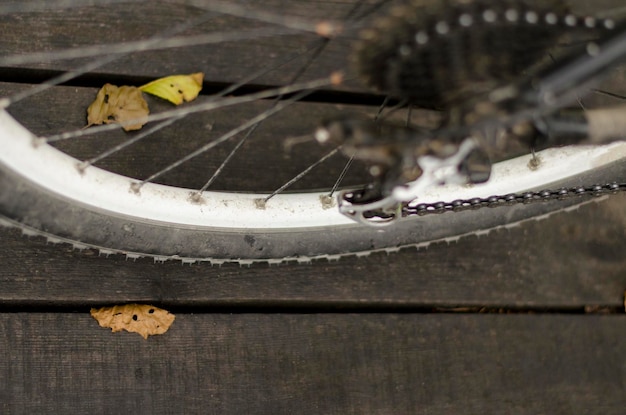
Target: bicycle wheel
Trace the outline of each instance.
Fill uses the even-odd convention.
[[[8,33],[3,50],[11,51],[0,61],[6,82],[0,87],[9,104],[0,115],[0,211],[4,222],[49,238],[131,256],[149,255],[159,259],[254,262],[335,258],[343,255],[419,245],[516,223],[581,203],[580,199],[414,218],[382,229],[363,226],[340,214],[330,194],[344,168],[345,160],[313,143],[296,144],[291,155],[283,149],[284,139],[311,133],[322,118],[346,112],[374,115],[383,97],[365,91],[355,80],[333,88],[328,80],[336,70],[351,71],[346,61],[358,29],[385,12],[385,4],[347,1],[339,6],[312,2],[276,1],[262,11],[245,9],[238,3],[205,2],[160,3],[148,9],[137,4],[79,7],[68,10],[22,11],[1,15]],[[204,71],[206,95],[187,107],[189,114],[169,125],[160,125],[137,151],[126,149],[101,160],[103,152],[142,134],[104,128],[106,134],[85,137],[85,110],[98,87],[107,82],[137,84],[163,75]],[[519,149],[508,151],[485,184],[472,186],[447,186],[428,189],[420,198],[421,203],[490,196],[537,189],[605,183],[625,176],[626,144],[616,143],[606,146],[547,149],[538,154],[543,164],[532,172],[527,166],[531,155],[515,156]],[[28,83],[85,67],[90,72],[31,96]],[[285,191],[268,199],[273,190],[324,158],[324,164]],[[347,187],[370,180],[366,167],[353,165],[341,185]],[[106,36],[117,59],[87,57],[107,50],[80,45],[82,41],[101,44]],[[320,37],[320,21],[342,22],[345,31],[332,37]],[[285,97],[316,85],[315,92],[293,105]],[[169,168],[204,146],[213,149],[183,163],[185,170]],[[173,38],[186,40],[185,48],[154,50]],[[165,102],[149,100],[152,111],[171,111]],[[46,28],[48,35],[36,32],[26,45],[28,27]],[[211,94],[233,85],[239,88],[217,98]],[[272,114],[259,128],[253,121],[263,113]],[[40,57],[73,59],[32,63]],[[126,38],[131,32],[135,39],[149,39],[137,45]],[[248,158],[231,152],[234,148],[247,150]],[[209,181],[215,169],[227,173]],[[128,55],[128,45],[141,49]],[[245,127],[257,129],[249,138]],[[200,106],[213,112],[195,112]],[[230,163],[220,169],[225,157]],[[224,147],[206,143],[219,141]],[[66,53],[56,51],[71,46]],[[79,164],[96,159],[98,163]]]

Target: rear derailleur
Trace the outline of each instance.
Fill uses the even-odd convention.
[[[341,192],[338,197],[339,212],[358,222],[373,226],[383,226],[391,224],[401,218],[403,205],[418,198],[427,188],[449,184],[458,185],[484,183],[489,179],[491,171],[491,163],[479,140],[471,135],[462,135],[454,134],[447,137],[435,137],[428,133],[408,128],[382,123],[349,119],[332,121],[319,128],[315,135],[319,142],[324,142],[330,140],[342,142],[342,152],[349,157],[357,158],[370,164],[369,171],[374,181],[361,189]]]

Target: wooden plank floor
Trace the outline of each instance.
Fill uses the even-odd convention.
[[[449,413],[566,414],[577,413],[622,414],[625,401],[623,389],[626,333],[626,316],[513,315],[307,314],[180,314],[168,334],[146,341],[135,334],[112,334],[98,327],[87,314],[53,313],[0,314],[0,343],[4,357],[0,363],[0,407],[5,414],[93,413],[198,414],[290,414],[299,413],[322,414],[434,414]]]
[[[478,238],[466,238],[452,244],[436,244],[427,249],[327,262],[254,267],[164,264],[146,260],[129,261],[120,256],[102,257],[91,251],[76,252],[63,245],[47,244],[43,238],[28,238],[14,230],[2,229],[0,283],[0,398],[2,413],[218,413],[355,413],[541,413],[560,414],[583,413],[621,414],[626,403],[626,317],[623,312],[623,296],[626,285],[624,196],[582,207],[581,209]],[[88,313],[89,307],[139,301],[163,305],[178,316],[169,332],[146,340],[133,333],[112,333],[98,326]]]
[[[0,280],[0,302],[11,307],[62,306],[71,310],[111,303],[151,301],[169,307],[212,307],[237,308],[288,307],[325,311],[329,308],[357,309],[374,307],[424,310],[433,307],[475,307],[575,311],[588,307],[622,308],[626,285],[626,227],[625,194],[604,201],[587,205],[575,211],[556,214],[546,220],[529,222],[515,228],[496,230],[485,236],[463,238],[453,243],[437,243],[420,250],[409,248],[390,255],[378,253],[363,258],[351,257],[332,262],[321,260],[308,264],[289,263],[277,266],[264,264],[248,267],[230,264],[215,267],[205,263],[186,265],[176,262],[156,263],[147,257],[129,261],[123,255],[101,256],[95,250],[75,251],[68,245],[47,244],[44,238],[22,236],[19,230],[2,228],[2,240]]]
[[[626,283],[626,195],[619,195],[538,221],[451,243],[436,243],[425,249],[309,263],[255,266],[161,263],[145,258],[130,260],[116,254],[106,258],[94,250],[73,251],[68,245],[48,243],[44,238],[24,236],[19,230],[0,227],[0,414],[126,413],[147,414],[459,414],[499,413],[514,414],[623,414],[626,406],[626,315],[623,308]],[[198,15],[195,8],[156,4],[132,26],[113,7],[37,14],[29,27],[23,20],[4,19],[0,50],[24,52],[60,48],[81,32],[77,45],[100,40],[105,29],[111,42],[146,36]],[[238,44],[190,51],[184,60],[170,50],[152,55],[129,56],[103,69],[102,73],[134,81],[179,72],[194,72],[200,64],[216,85],[234,81],[256,69],[259,61],[273,59],[294,46],[286,36],[277,42],[261,38],[245,45],[249,50],[235,66],[231,55],[241,55]],[[84,126],[84,109],[96,93],[95,84],[89,82],[53,88],[33,100],[9,108],[39,134]],[[89,314],[89,308],[131,302],[149,303],[171,310],[177,317],[169,332],[145,340],[136,334],[102,329]],[[259,133],[260,146],[277,146],[272,137],[305,134],[319,119],[346,109],[346,105],[307,102],[294,106],[283,121],[271,123]],[[29,68],[32,72],[0,67],[0,96],[26,89],[39,72],[75,68],[75,61],[60,61]],[[345,16],[353,1],[271,2],[301,16]],[[264,186],[271,188],[293,174],[275,166],[286,156],[274,147],[268,147],[273,158],[233,167],[234,173],[272,169]],[[190,121],[194,131],[203,131],[203,126],[227,130],[268,103],[230,110],[217,124],[211,114]],[[329,48],[304,76],[308,80],[344,64],[348,43],[339,43]],[[106,167],[141,176],[155,171],[151,158],[137,158],[132,165],[113,157]],[[125,138],[122,133],[76,144],[74,150],[86,157]],[[264,85],[281,84],[296,66],[288,65],[258,81]],[[228,27],[237,19],[212,20],[192,34]],[[196,161],[196,168],[218,165],[221,159],[211,155]],[[185,151],[197,144],[189,140],[171,151]],[[343,89],[363,93],[363,87],[354,82]],[[176,139],[180,134],[164,132],[164,141]],[[187,178],[174,175],[163,178],[179,183]],[[315,160],[313,145],[302,152]],[[351,111],[375,111],[349,105]],[[230,189],[242,181],[221,183]]]

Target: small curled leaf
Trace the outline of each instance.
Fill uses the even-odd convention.
[[[131,124],[122,125],[125,131],[138,130],[147,122],[141,119],[148,116],[149,112],[148,104],[143,97],[141,92],[138,88],[130,86],[123,86],[119,87],[106,83],[99,91],[95,100],[87,109],[88,119],[87,127],[94,125],[107,124],[116,122],[121,123],[132,120],[139,120]]]
[[[175,75],[161,78],[144,85],[138,88],[142,91],[169,101],[176,105],[180,105],[184,101],[188,102],[194,100],[198,95],[202,88],[204,74],[200,72],[187,75]]]

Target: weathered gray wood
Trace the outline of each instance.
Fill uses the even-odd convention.
[[[408,252],[388,257],[383,255],[361,260],[349,259],[338,264],[316,265],[315,271],[323,269],[327,290],[315,295],[317,287],[309,286],[307,271],[298,266],[289,266],[279,286],[292,287],[281,292],[258,294],[256,279],[240,292],[224,282],[223,294],[206,296],[215,286],[214,276],[239,274],[237,270],[226,267],[216,270],[203,265],[193,268],[194,282],[174,285],[186,287],[179,292],[168,290],[162,301],[182,304],[190,294],[195,304],[234,304],[240,294],[252,304],[267,296],[277,302],[298,299],[304,303],[322,301],[359,302],[363,300],[388,301],[415,306],[477,304],[486,301],[491,305],[522,306],[580,306],[590,304],[615,304],[619,303],[620,271],[624,267],[620,249],[623,245],[623,215],[619,213],[619,202],[614,202],[614,214],[604,210],[591,211],[576,219],[563,219],[566,226],[557,221],[549,226],[536,223],[526,237],[522,230],[504,231],[477,242],[462,241],[459,247],[433,247],[417,255]],[[297,146],[297,156],[287,154],[282,148],[283,138],[310,133],[323,118],[343,113],[345,106],[306,103],[297,104],[260,128],[248,144],[248,154],[263,149],[259,157],[236,158],[213,188],[245,189],[249,178],[254,178],[254,189],[273,190],[299,172],[302,166],[314,161],[327,151],[311,143]],[[270,106],[270,102],[259,102],[189,118],[179,125],[147,140],[142,152],[125,152],[102,162],[102,166],[136,177],[145,177],[197,147],[209,137],[216,137]],[[18,33],[29,25],[12,16],[7,18],[7,37],[1,41],[21,45],[15,49],[26,51],[37,43],[44,49],[59,45],[42,43],[55,41],[62,45],[66,38],[53,36],[60,31],[84,30],[81,42],[103,36],[92,19],[101,19],[116,29],[112,32],[134,30],[139,34],[154,29],[151,25],[167,26],[164,12],[159,4],[142,26],[130,25],[113,15],[119,11],[95,9],[37,14],[29,17],[46,20],[30,45],[22,45],[26,38]],[[35,133],[46,134],[78,128],[85,124],[85,109],[96,93],[94,88],[58,87],[11,107],[11,111]],[[193,160],[187,166],[192,170],[177,170],[161,178],[161,182],[198,188],[205,182],[235,143],[231,142],[211,153]],[[32,260],[23,239],[9,236],[7,245],[16,262],[7,269],[7,284],[14,284],[5,299],[21,303],[50,302],[44,291],[28,290],[12,279],[15,272],[20,274],[22,265]],[[59,143],[59,147],[85,158],[93,156],[126,138],[128,134],[118,131],[102,137],[82,139]],[[344,163],[337,160],[298,183],[295,188],[327,185],[328,178],[336,178]],[[93,274],[92,266],[117,267],[118,262],[88,263],[74,273],[76,254],[70,254],[58,266],[63,275]],[[132,281],[138,271],[142,274],[165,272],[172,263],[156,268],[144,260],[136,264],[123,264],[131,275],[123,275],[122,281]],[[76,283],[61,283],[69,303],[75,304],[85,300],[83,296],[65,286]],[[300,5],[293,9],[302,15],[312,17],[325,15],[324,8],[302,9]],[[1,84],[0,92],[5,95],[31,86],[27,85]],[[344,278],[347,272],[350,276],[347,283],[358,290],[333,288],[337,277]],[[183,6],[172,14],[172,19],[187,19],[194,11]],[[294,273],[301,276],[307,294],[301,298],[297,295],[304,289],[288,279]],[[250,275],[268,277],[276,272],[257,267]],[[151,291],[142,286],[124,299],[133,299]],[[162,284],[169,278],[182,278],[188,271],[169,271]],[[443,288],[434,276],[452,284],[465,281],[456,288]],[[575,240],[562,243],[573,227],[578,233]],[[168,105],[153,99],[150,106],[159,111]],[[43,252],[55,259],[59,249],[45,247]],[[208,287],[198,292],[193,288],[199,279]],[[75,22],[75,26],[60,25],[61,20]],[[364,108],[350,107],[348,111],[365,112]],[[604,235],[608,232],[612,235],[610,243]],[[413,289],[406,291],[406,284],[413,284]],[[553,275],[559,275],[566,280],[555,279]],[[487,273],[492,280],[483,281]],[[37,269],[38,260],[30,267]],[[301,164],[291,162],[297,157]],[[602,279],[599,290],[597,279]]]
[[[75,47],[118,43],[146,39],[173,29],[181,24],[203,18],[204,22],[182,32],[177,36],[190,36],[208,33],[230,34],[262,27],[279,28],[251,18],[247,19],[213,13],[209,15],[200,8],[173,2],[155,2],[148,7],[142,2],[131,2],[120,6],[74,8],[0,16],[3,32],[0,42],[0,55],[7,55],[59,50]],[[181,48],[150,51],[124,56],[96,70],[96,72],[138,76],[159,77],[177,73],[204,72],[207,80],[214,82],[237,82],[264,67],[283,66],[253,81],[260,84],[283,85],[307,59],[307,53],[292,61],[294,52],[304,52],[321,39],[313,33],[303,33],[266,37],[251,36],[248,40],[225,42]],[[248,5],[252,14],[255,9],[280,15],[303,18],[313,22],[331,19],[340,21],[346,18],[357,2],[348,0],[330,2],[320,1],[272,1]],[[348,61],[351,45],[356,36],[356,30],[345,30],[341,35],[334,38],[300,79],[313,79],[339,69],[351,71]],[[90,60],[84,59],[47,61],[22,65],[31,68],[63,70],[73,69]],[[351,89],[362,88],[351,82]]]
[[[88,314],[15,314],[0,314],[0,407],[4,414],[88,413],[99,414],[122,413],[161,414],[199,413],[208,414],[340,414],[543,413],[556,415],[577,413],[622,414],[626,400],[623,386],[626,381],[626,316],[507,315],[321,314],[245,314],[179,315],[168,333],[145,340],[133,333],[114,333],[100,327]]]
[[[260,265],[254,267],[156,264],[146,258],[131,262],[122,257],[100,257],[95,251],[73,252],[68,246],[47,244],[40,238],[26,238],[17,230],[0,228],[0,307],[9,313],[0,313],[0,412],[9,414],[90,413],[325,413],[329,414],[398,413],[539,413],[560,414],[583,413],[621,414],[625,405],[625,316],[565,315],[556,313],[621,307],[626,283],[626,197],[622,195],[553,218],[429,248],[310,264]],[[69,43],[113,42],[149,36],[198,14],[192,7],[154,5],[137,14],[128,9],[108,8],[41,13],[28,23],[2,15],[1,54],[67,47]],[[102,69],[106,73],[152,77],[201,70],[214,82],[235,82],[267,62],[280,60],[300,40],[284,37],[209,47],[137,55],[123,59]],[[301,104],[259,130],[255,145],[265,150],[262,158],[239,161],[217,186],[231,189],[246,183],[241,179],[264,170],[269,190],[298,172],[282,149],[282,138],[310,133],[321,119],[342,112],[336,105]],[[183,128],[165,132],[147,145],[150,152],[175,139],[178,145],[158,163],[146,153],[136,153],[133,162],[126,155],[108,160],[103,165],[139,177],[151,174],[157,166],[196,147],[202,135],[226,131],[269,105],[256,103],[189,119]],[[95,88],[56,88],[11,110],[40,135],[84,126],[86,107],[95,94]],[[135,301],[161,304],[181,312],[169,333],[145,341],[135,334],[116,333],[100,328],[87,312],[88,307]],[[303,78],[309,79],[346,65],[349,38],[332,42]],[[311,18],[343,16],[351,2],[307,2],[281,4],[281,9]],[[125,137],[119,131],[104,138],[59,144],[63,148],[88,158]],[[429,314],[435,308],[476,311],[482,308],[545,310],[549,313],[521,315]],[[164,181],[193,187],[202,185],[207,175],[184,172],[164,177]],[[192,171],[212,171],[229,147],[193,162]],[[295,72],[296,62],[259,80],[266,84],[282,84]],[[215,18],[201,29],[218,30],[242,26],[241,19]],[[297,155],[314,161],[321,153],[314,145],[302,144]],[[317,186],[321,177],[336,176],[342,165],[336,164],[301,186]],[[75,68],[78,61],[36,65],[40,68]],[[188,314],[193,312],[246,311],[260,314]],[[27,85],[0,85],[0,92],[14,91]],[[278,314],[274,312],[315,311],[320,314]],[[424,312],[371,314],[375,310]],[[57,311],[50,313],[12,313],[21,310]],[[368,311],[362,314],[327,314],[345,311]],[[81,313],[57,312],[73,308]],[[156,110],[164,105],[151,100]]]
[[[411,250],[392,255],[378,254],[368,258],[349,258],[336,263],[292,264],[279,267],[258,266],[249,270],[230,265],[219,268],[203,264],[185,267],[175,263],[155,264],[146,259],[131,262],[119,257],[105,259],[90,251],[85,253],[70,252],[66,247],[47,246],[39,240],[28,241],[16,232],[3,230],[2,268],[0,276],[3,286],[0,295],[5,304],[32,306],[44,304],[76,306],[137,300],[156,301],[181,307],[295,306],[302,307],[362,306],[443,307],[469,306],[551,308],[555,307],[618,306],[623,296],[625,259],[622,254],[626,245],[624,199],[622,195],[604,203],[511,230],[502,230],[486,237],[465,239],[455,244],[439,244],[419,252]],[[290,155],[282,149],[283,138],[312,131],[322,118],[345,111],[366,111],[362,108],[308,103],[298,104],[260,129],[251,140],[248,157],[237,157],[216,188],[246,188],[249,178],[271,190],[295,175],[301,169],[294,160],[313,162],[326,150],[313,143],[298,145]],[[208,113],[188,120],[147,140],[137,151],[125,152],[103,162],[104,167],[136,177],[145,177],[163,165],[198,147],[209,136],[214,137],[266,108],[270,103],[255,103],[251,106],[229,108],[220,113]],[[35,133],[43,134],[77,128],[85,124],[85,109],[96,94],[93,88],[57,87],[36,98],[15,105],[10,110]],[[235,143],[229,145],[190,163],[192,174],[186,168],[164,177],[163,182],[200,187]],[[90,157],[123,140],[128,134],[118,131],[104,136],[63,142],[58,146],[82,157]],[[338,159],[298,185],[306,187],[328,184],[328,178],[337,176],[343,165]],[[0,93],[10,93],[30,86],[0,84]],[[156,111],[170,106],[152,99],[150,106]],[[178,143],[164,152],[158,150],[168,143]],[[262,156],[254,157],[256,148],[262,149]]]
[[[366,107],[316,103],[295,103],[263,122],[248,139],[211,188],[215,190],[274,191],[331,150],[333,146],[320,146],[311,136],[322,121],[345,114],[371,114],[374,110]],[[222,108],[212,111],[190,115],[184,119],[103,160],[95,165],[111,171],[140,179],[144,179],[164,167],[223,135],[272,107],[273,99]],[[98,88],[56,87],[11,106],[9,110],[14,117],[35,134],[43,136],[82,129],[87,123],[87,108],[96,96]],[[156,180],[160,183],[198,189],[202,187],[246,132],[242,132],[208,152],[202,154]],[[59,142],[54,146],[80,159],[90,159],[136,135],[120,130]],[[331,188],[345,165],[347,158],[339,154],[314,170],[289,189]],[[371,179],[362,165],[356,162],[342,185],[363,183]],[[146,96],[152,114],[172,110],[174,106],[159,99]],[[32,87],[33,85],[0,83],[0,96],[7,96]],[[285,142],[291,137],[299,137],[309,135],[309,141],[296,145],[290,150],[285,149]],[[209,98],[201,95],[194,103],[206,102]]]
[[[585,306],[621,307],[626,283],[626,212],[623,207],[626,197],[622,194],[604,202],[585,206],[574,212],[559,214],[543,221],[527,223],[515,228],[496,231],[485,236],[464,238],[455,243],[438,243],[424,250],[407,249],[395,254],[377,254],[361,258],[346,258],[336,262],[318,261],[311,264],[259,265],[248,268],[232,264],[217,267],[206,264],[155,263],[150,259],[126,260],[123,256],[100,257],[93,251],[76,252],[66,245],[48,245],[40,238],[25,238],[16,230],[0,229],[0,288],[0,302],[6,306],[38,306],[43,305],[77,307],[134,301],[150,301],[177,307],[198,307],[206,310],[226,307],[230,310],[253,307],[258,310],[280,307],[325,310],[345,307],[361,309],[405,307],[412,308],[447,307],[561,308],[582,310]]]
[[[63,245],[48,245],[40,238],[26,238],[19,231],[0,228],[0,308],[11,313],[0,313],[0,412],[8,414],[93,413],[212,413],[419,414],[474,413],[620,414],[624,412],[626,321],[623,315],[562,315],[553,312],[621,306],[626,285],[626,196],[621,196],[549,219],[449,244],[441,243],[424,250],[308,264],[254,267],[158,264],[146,259],[103,258],[93,251],[75,252]],[[199,14],[193,7],[154,4],[139,9],[132,2],[122,7],[50,12],[21,17],[1,16],[0,54],[59,49],[69,46],[144,38]],[[134,55],[103,67],[102,73],[152,77],[203,70],[213,82],[235,82],[268,63],[279,61],[295,47],[314,40],[310,35],[307,40],[289,37],[258,39],[249,42]],[[264,170],[268,189],[295,174],[281,167],[283,137],[309,133],[323,117],[339,114],[337,106],[304,104],[296,106],[258,133],[256,144],[267,150],[259,160],[241,162],[217,186],[231,189],[243,183],[241,178]],[[89,306],[135,301],[156,303],[188,312],[256,310],[260,314],[179,314],[169,333],[145,341],[136,334],[111,332],[98,326],[87,312]],[[42,134],[84,126],[86,108],[96,91],[88,88],[57,88],[12,109],[36,132]],[[201,133],[225,131],[257,113],[268,104],[259,103],[191,119],[186,130],[167,131],[149,144],[149,151],[178,139],[171,158],[196,147]],[[344,16],[353,2],[263,2],[263,7],[312,18]],[[311,79],[345,66],[350,38],[334,40],[302,79]],[[139,177],[151,174],[158,165],[144,153],[130,163],[127,156],[106,160],[105,166]],[[547,310],[552,313],[519,315],[430,314],[426,311],[440,307],[445,309],[461,307]],[[103,138],[59,146],[88,157],[122,140],[126,134],[118,132]],[[189,34],[257,25],[234,18],[217,17]],[[300,64],[295,61],[257,81],[264,84],[284,84]],[[164,182],[201,186],[207,175],[187,173],[164,177]],[[228,149],[194,161],[194,171],[212,171]],[[424,311],[419,314],[324,314],[339,311]],[[82,62],[66,61],[33,65],[41,69],[72,69]],[[304,143],[299,156],[315,160],[320,150]],[[15,310],[64,310],[71,308],[81,313],[19,313]],[[276,311],[323,311],[319,314],[272,314]],[[615,4],[615,0],[578,2],[590,6]],[[1,93],[28,87],[0,85]],[[339,167],[328,167],[323,176],[335,176]],[[309,179],[302,186],[316,186],[319,179]]]

